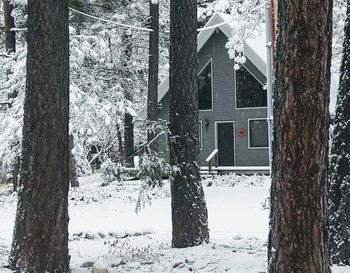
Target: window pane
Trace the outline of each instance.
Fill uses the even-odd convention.
[[[263,85],[243,66],[238,70],[236,72],[236,104],[237,108],[263,107],[267,106],[267,95],[266,90],[263,89]]]
[[[268,147],[268,124],[266,120],[250,120],[249,123],[249,127],[250,133],[249,131],[250,139],[250,147]]]
[[[211,62],[209,62],[206,66],[201,72],[198,76],[198,85],[199,105],[199,110],[208,110],[212,109],[212,83]]]

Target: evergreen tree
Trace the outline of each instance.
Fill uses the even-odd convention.
[[[150,0],[150,24],[152,31],[149,38],[149,62],[148,85],[148,93],[147,114],[147,118],[149,122],[153,122],[157,120],[158,96],[158,84],[159,62],[159,3],[154,3]],[[148,143],[150,143],[156,135],[154,131],[148,131]],[[157,150],[157,144],[154,140],[152,146],[153,150]]]
[[[170,150],[170,156],[171,164],[177,167],[178,171],[174,175],[171,182],[172,210],[172,224],[173,230],[172,247],[187,247],[197,245],[209,241],[209,235],[207,217],[207,209],[199,172],[199,150],[198,125],[197,55],[197,0],[171,0],[170,5],[170,94],[171,98],[170,117],[170,129],[171,133]]]
[[[133,100],[133,96],[132,92],[128,88],[128,84],[132,79],[131,74],[128,68],[131,62],[132,48],[132,42],[131,44],[132,36],[126,30],[123,34],[122,39],[124,47],[122,58],[123,58],[123,82],[122,86],[124,90],[124,95],[126,100],[132,102]],[[124,117],[124,143],[125,161],[128,167],[134,167],[133,157],[135,152],[134,137],[134,119],[132,115],[126,110]]]
[[[331,150],[330,169],[329,211],[330,213],[329,221],[330,227],[329,231],[330,235],[330,249],[331,259],[333,263],[350,265],[350,144],[349,140],[350,136],[350,81],[350,0],[347,0],[347,17],[344,30],[343,55],[340,71],[340,82],[336,110]]]
[[[5,25],[5,43],[6,51],[9,52],[15,52],[16,50],[16,45],[15,32],[10,30],[15,27],[14,19],[12,15],[13,8],[13,4],[8,0],[3,0],[4,21]]]
[[[327,218],[327,174],[326,170],[328,150],[329,104],[331,49],[331,30],[332,0],[318,0],[298,1],[278,0],[278,32],[276,54],[276,77],[274,97],[274,128],[273,159],[269,248],[269,273],[324,273],[330,271],[329,264],[327,234],[326,228]]]
[[[28,32],[27,36],[28,50],[27,56],[26,95],[24,108],[23,143],[20,183],[22,187],[19,191],[17,212],[12,247],[9,261],[11,269],[22,272],[53,273],[69,273],[68,238],[68,226],[69,150],[68,126],[69,116],[69,44],[68,21],[68,0],[28,0]]]

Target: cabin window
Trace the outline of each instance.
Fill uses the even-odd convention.
[[[198,93],[199,99],[198,97],[199,105],[199,110],[212,110],[212,70],[211,61],[209,61],[206,65],[201,71],[198,76]]]
[[[242,65],[239,70],[237,70],[235,74],[236,76],[236,108],[244,108],[263,107],[267,107],[267,92],[263,89],[263,85]]]
[[[266,120],[264,119],[260,119],[258,120],[250,120],[248,121],[249,125],[249,148],[268,148],[268,124]]]

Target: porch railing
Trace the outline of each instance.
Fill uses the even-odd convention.
[[[211,153],[206,159],[206,161],[208,165],[208,171],[210,175],[212,172],[212,168],[214,167],[218,167],[218,149],[214,149]]]

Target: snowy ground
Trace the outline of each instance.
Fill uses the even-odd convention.
[[[267,201],[269,186],[269,178],[258,176],[236,176],[230,175],[215,179],[210,187],[206,186],[210,181],[205,181],[204,186],[209,213],[209,219],[211,242],[207,245],[184,249],[174,249],[170,248],[171,232],[170,199],[168,187],[154,194],[151,206],[146,206],[139,214],[135,215],[135,206],[138,196],[139,182],[135,181],[122,184],[115,183],[102,187],[97,175],[80,180],[80,188],[70,190],[70,248],[72,273],[83,273],[92,271],[89,266],[93,265],[108,268],[109,272],[213,272],[252,273],[266,272],[266,242],[268,227],[268,214]],[[0,186],[0,267],[5,264],[10,247],[15,211],[16,199],[15,194],[11,194],[8,187]],[[350,273],[350,267],[333,267],[333,273]]]

